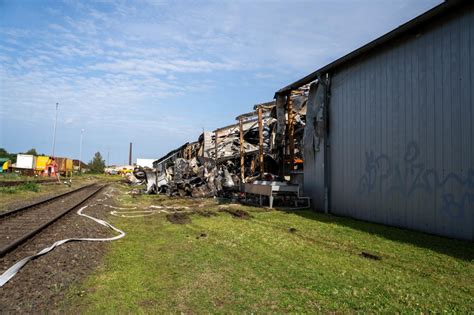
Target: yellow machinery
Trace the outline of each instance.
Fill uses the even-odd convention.
[[[62,175],[65,176],[71,176],[73,171],[73,161],[72,159],[56,157],[55,160],[57,167],[57,172]],[[36,161],[35,169],[35,173],[40,174],[46,174],[45,170],[48,166],[52,165],[53,160],[48,156],[37,156]]]
[[[50,164],[50,157],[48,156],[37,156],[36,161],[35,169],[35,173],[39,174],[43,172],[48,164]]]
[[[11,166],[11,160],[7,160],[5,161],[0,161],[0,162],[2,165],[1,169],[0,167],[0,172],[8,172],[8,171]],[[1,163],[2,162],[4,163]]]
[[[133,169],[129,169],[124,167],[125,168],[120,169],[118,172],[118,174],[123,175],[127,174],[128,173],[132,173],[133,171]]]

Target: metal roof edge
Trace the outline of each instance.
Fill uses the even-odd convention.
[[[156,160],[152,163],[160,163],[167,158],[178,152],[189,144],[189,142],[186,142],[186,143],[177,148],[173,150],[168,152],[167,154]]]

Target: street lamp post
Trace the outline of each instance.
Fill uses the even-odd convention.
[[[80,144],[79,161],[79,173],[81,173],[82,169],[81,165],[82,161],[82,150],[83,138],[83,134],[85,130],[86,129],[81,129],[80,140]]]
[[[56,133],[57,127],[58,109],[59,103],[56,103],[56,110],[55,119],[54,128],[53,139],[52,154],[53,159],[55,156],[55,149]]]

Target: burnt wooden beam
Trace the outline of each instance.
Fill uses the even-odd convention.
[[[263,127],[262,108],[260,107],[257,109],[258,113],[258,118],[259,138],[259,159],[260,173],[260,177],[263,178],[264,169],[264,165],[263,146]]]
[[[241,183],[244,183],[245,178],[245,174],[244,157],[245,153],[243,143],[244,143],[244,139],[243,122],[241,117],[239,120],[240,140],[240,171]]]
[[[218,156],[218,130],[216,130],[215,133],[215,158],[217,162]]]
[[[290,172],[294,170],[295,151],[294,130],[294,115],[292,107],[291,92],[289,93],[287,100],[287,110],[288,120],[287,124],[288,136],[289,151],[290,165]]]

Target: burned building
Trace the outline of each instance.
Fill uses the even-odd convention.
[[[253,111],[237,116],[236,123],[210,131],[204,131],[195,142],[185,144],[167,154],[153,163],[153,170],[136,170],[135,175],[138,179],[147,181],[147,193],[166,193],[170,195],[191,196],[201,197],[218,195],[227,191],[243,191],[245,183],[249,184],[257,180],[264,180],[288,186],[284,181],[289,181],[293,171],[302,173],[303,159],[303,137],[306,120],[306,103],[309,90],[309,86],[303,86],[293,92],[283,112],[278,111],[275,101],[255,105]],[[299,197],[299,188],[290,190]],[[302,184],[302,180],[298,181],[294,185]]]

